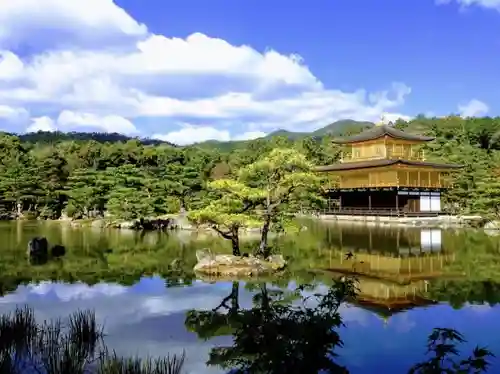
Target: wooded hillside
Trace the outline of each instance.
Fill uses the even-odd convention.
[[[3,218],[11,218],[19,215],[58,218],[63,212],[70,216],[82,218],[107,211],[117,217],[129,219],[175,212],[183,205],[189,210],[205,206],[213,196],[206,189],[207,182],[215,178],[233,175],[238,169],[255,161],[275,148],[293,148],[303,153],[309,161],[318,166],[337,162],[341,149],[331,143],[332,132],[319,130],[313,134],[299,134],[295,136],[277,136],[221,146],[215,142],[187,147],[176,147],[164,142],[132,139],[116,134],[93,134],[86,137],[80,133],[67,134],[57,133],[52,134],[42,133],[17,136],[6,134],[0,135],[0,195]],[[499,177],[500,167],[500,118],[473,118],[465,119],[458,117],[434,118],[419,117],[409,122],[399,121],[394,125],[409,132],[433,136],[437,139],[426,145],[426,154],[431,161],[457,163],[466,165],[456,176],[456,187],[447,194],[447,201],[456,204],[463,213],[499,214],[500,188]],[[351,122],[337,135],[357,133],[370,124]]]

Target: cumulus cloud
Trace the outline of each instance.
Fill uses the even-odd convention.
[[[224,129],[220,130],[210,126],[196,126],[185,124],[181,129],[164,134],[154,134],[153,138],[173,143],[179,145],[184,145],[201,142],[209,140],[225,141],[236,140],[248,140],[263,137],[267,134],[261,131],[249,131],[232,137],[230,131]]]
[[[42,43],[46,47],[53,47],[59,45],[94,45],[98,40],[101,44],[106,40],[117,42],[125,37],[139,37],[147,34],[147,27],[135,20],[111,0],[88,0],[84,1],[48,0],[42,2],[35,0],[18,0],[14,1],[2,0],[0,4],[0,46],[4,45],[14,47],[21,44]]]
[[[31,124],[27,129],[28,132],[49,131],[56,131],[57,129],[53,120],[49,117],[45,116],[40,116],[42,117],[38,117],[32,118],[32,122]]]
[[[462,117],[466,117],[483,116],[487,114],[489,110],[489,108],[487,104],[481,101],[476,99],[471,99],[468,103],[461,105],[458,106],[458,110],[459,112]]]
[[[47,131],[64,130],[62,131],[74,130],[79,128],[94,129],[97,131],[108,132],[120,132],[126,134],[133,134],[138,133],[138,131],[133,123],[129,120],[120,116],[114,115],[99,116],[91,113],[81,113],[65,110],[54,120],[47,116],[37,117],[33,118],[31,125],[27,128],[27,132]]]
[[[27,110],[23,108],[20,108],[12,107],[4,105],[0,105],[0,120],[11,121],[16,122],[20,121],[25,120],[29,118],[29,114]]]
[[[26,130],[57,128],[63,130],[83,128],[130,133],[142,132],[144,136],[154,136],[181,144],[209,139],[225,140],[255,138],[280,128],[296,131],[311,131],[339,119],[376,120],[383,114],[388,118],[408,118],[397,111],[412,90],[403,83],[388,84],[378,92],[368,92],[362,88],[352,92],[345,92],[324,86],[298,55],[284,55],[275,50],[259,51],[248,45],[233,45],[227,41],[196,32],[183,39],[154,34],[110,0],[90,0],[84,3],[64,0],[49,0],[42,5],[34,0],[13,1],[0,1],[0,103],[15,108],[23,108],[33,116],[32,123]],[[184,126],[180,129],[165,128],[164,123],[178,124],[183,122],[194,123],[203,122],[202,126]],[[149,127],[135,128],[138,119],[146,119]],[[27,47],[33,53],[22,56],[18,47]],[[234,124],[227,127],[220,126],[222,122]]]
[[[445,4],[454,3],[452,2],[458,3],[461,7],[478,6],[483,7],[489,9],[495,9],[500,11],[500,0],[436,0],[437,5],[438,4]]]

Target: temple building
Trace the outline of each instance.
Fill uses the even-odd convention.
[[[405,213],[416,215],[437,214],[442,210],[441,191],[451,187],[449,174],[452,170],[462,167],[461,165],[435,163],[426,161],[422,145],[435,138],[407,133],[382,123],[356,135],[332,140],[348,149],[343,153],[339,164],[317,167],[315,171],[328,174],[332,183],[327,189],[328,198],[336,203],[335,211],[348,214],[382,214]]]

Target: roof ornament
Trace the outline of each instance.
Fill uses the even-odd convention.
[[[381,114],[380,119],[380,121],[375,125],[380,126],[384,126],[386,121],[385,120],[386,118],[384,114]]]

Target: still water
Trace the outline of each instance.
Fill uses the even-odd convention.
[[[220,328],[202,332],[185,321],[188,311],[212,310],[236,290],[239,309],[252,309],[257,287],[250,283],[215,282],[196,278],[190,270],[195,265],[195,249],[210,247],[219,251],[229,251],[228,244],[211,235],[149,233],[145,235],[128,231],[75,228],[66,225],[25,223],[0,224],[0,291],[0,313],[6,313],[22,305],[30,305],[40,319],[64,317],[79,309],[94,309],[100,323],[104,323],[108,346],[122,355],[163,356],[169,353],[186,353],[185,373],[225,373],[220,367],[206,365],[211,348],[232,345],[231,328]],[[308,293],[324,290],[334,276],[355,273],[359,279],[359,295],[356,303],[341,306],[341,314],[346,325],[339,330],[345,347],[338,349],[339,363],[347,366],[351,373],[404,373],[415,363],[423,359],[427,336],[435,326],[454,328],[464,334],[469,343],[459,347],[468,354],[475,345],[486,345],[498,356],[500,352],[500,237],[489,236],[479,231],[455,231],[432,229],[373,228],[358,226],[339,226],[329,223],[307,222],[308,229],[296,235],[274,238],[271,243],[290,261],[287,276],[267,281],[268,287],[287,289],[306,283],[312,284]],[[26,243],[35,235],[45,235],[51,244],[64,244],[68,251],[64,259],[36,266],[30,265],[25,257]],[[500,372],[500,362],[494,358],[494,366],[489,372]],[[346,260],[347,252],[354,253],[354,259]],[[253,244],[251,236],[245,243],[250,248]]]

